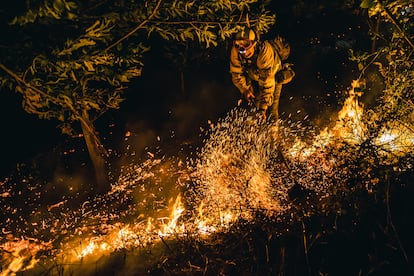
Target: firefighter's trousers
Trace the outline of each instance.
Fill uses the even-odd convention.
[[[282,84],[278,83],[276,83],[276,84],[273,96],[273,102],[270,108],[270,112],[269,116],[272,121],[276,122],[279,118],[279,101],[282,88]]]

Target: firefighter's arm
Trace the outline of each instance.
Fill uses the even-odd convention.
[[[243,71],[243,70],[240,59],[239,59],[237,51],[235,48],[232,48],[230,58],[230,70],[232,81],[233,83],[240,92],[245,99],[251,102],[254,98],[254,93],[252,85],[250,79],[248,79]]]
[[[274,92],[276,83],[275,79],[275,75],[277,71],[281,69],[281,61],[277,54],[276,55],[271,45],[267,43],[265,43],[258,56],[257,63],[259,78],[258,83],[259,87],[259,91],[256,103],[258,108],[266,111],[268,107],[272,105]]]
[[[273,99],[273,93],[275,89],[275,84],[274,75],[273,75],[269,73],[271,72],[268,71],[264,72],[259,72],[259,82],[258,80],[259,87],[259,91],[258,96],[256,100],[257,106],[260,110],[262,110],[266,111],[268,107],[272,105]]]
[[[231,73],[232,79],[233,84],[235,85],[245,99],[250,102],[251,101],[255,98],[253,88],[249,80],[242,74],[235,73]]]

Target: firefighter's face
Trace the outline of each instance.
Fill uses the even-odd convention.
[[[244,40],[235,40],[234,42],[234,46],[238,51],[239,53],[245,57],[250,57],[253,55],[254,51],[254,44],[255,44],[252,40],[246,39],[242,39]]]

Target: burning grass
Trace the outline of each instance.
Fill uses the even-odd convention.
[[[245,109],[234,109],[207,132],[201,148],[183,158],[165,155],[160,151],[148,154],[148,159],[125,166],[110,192],[104,195],[86,196],[80,192],[55,194],[60,188],[52,183],[43,183],[41,179],[23,174],[19,182],[8,178],[1,183],[2,215],[5,219],[2,224],[3,235],[0,240],[2,275],[14,275],[23,272],[27,275],[88,275],[101,273],[122,275],[151,274],[233,274],[243,272],[248,274],[279,273],[293,275],[336,273],[329,263],[332,246],[347,246],[334,238],[355,231],[357,235],[342,238],[356,244],[368,233],[360,233],[372,211],[369,206],[389,206],[390,182],[396,187],[406,185],[412,177],[413,133],[397,124],[382,131],[378,137],[370,137],[363,116],[363,107],[359,102],[354,83],[335,124],[320,131],[294,123],[281,121],[277,124],[266,124]],[[380,262],[357,256],[358,263],[350,269],[350,273],[367,272]],[[384,236],[390,233],[397,238],[397,251],[408,257],[396,233],[388,230]],[[391,228],[392,220],[387,216],[386,222]],[[369,252],[368,256],[379,257],[376,253]],[[374,225],[380,225],[383,221],[375,221]]]

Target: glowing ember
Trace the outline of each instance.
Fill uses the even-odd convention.
[[[376,138],[375,143],[383,149],[385,153],[392,153],[399,156],[403,155],[413,149],[414,143],[414,135],[412,131],[406,127],[397,123],[395,123],[388,128],[389,129],[384,129],[377,139]]]
[[[314,133],[301,129],[300,125],[284,126],[282,121],[278,126],[267,124],[242,109],[234,109],[224,118],[211,127],[203,147],[195,158],[186,161],[163,157],[157,160],[157,153],[148,152],[148,159],[141,163],[126,166],[108,194],[90,199],[82,203],[78,209],[69,206],[72,201],[65,197],[45,206],[35,202],[42,196],[42,185],[24,183],[28,190],[28,198],[22,205],[32,208],[29,218],[17,217],[22,211],[22,207],[13,206],[10,198],[21,198],[21,192],[13,192],[12,182],[1,182],[0,200],[11,202],[3,205],[8,217],[2,223],[3,236],[0,240],[2,275],[9,275],[47,265],[38,266],[42,255],[46,255],[61,267],[76,263],[95,262],[104,256],[120,250],[132,250],[136,248],[148,248],[158,243],[187,235],[195,235],[208,239],[211,234],[228,230],[236,221],[252,221],[258,212],[271,218],[275,218],[291,210],[292,204],[288,194],[292,186],[299,185],[314,192],[322,199],[329,196],[330,190],[334,185],[345,185],[350,177],[350,170],[341,165],[348,158],[353,158],[346,152],[340,151],[339,145],[344,142],[355,146],[366,139],[366,127],[362,121],[364,110],[358,99],[360,95],[356,90],[360,84],[355,81],[334,125],[326,128],[312,136],[304,137],[298,133]],[[403,154],[413,149],[414,137],[411,130],[395,123],[382,131],[374,142],[382,153]],[[32,237],[18,239],[13,236]],[[25,225],[17,228],[22,220]]]

